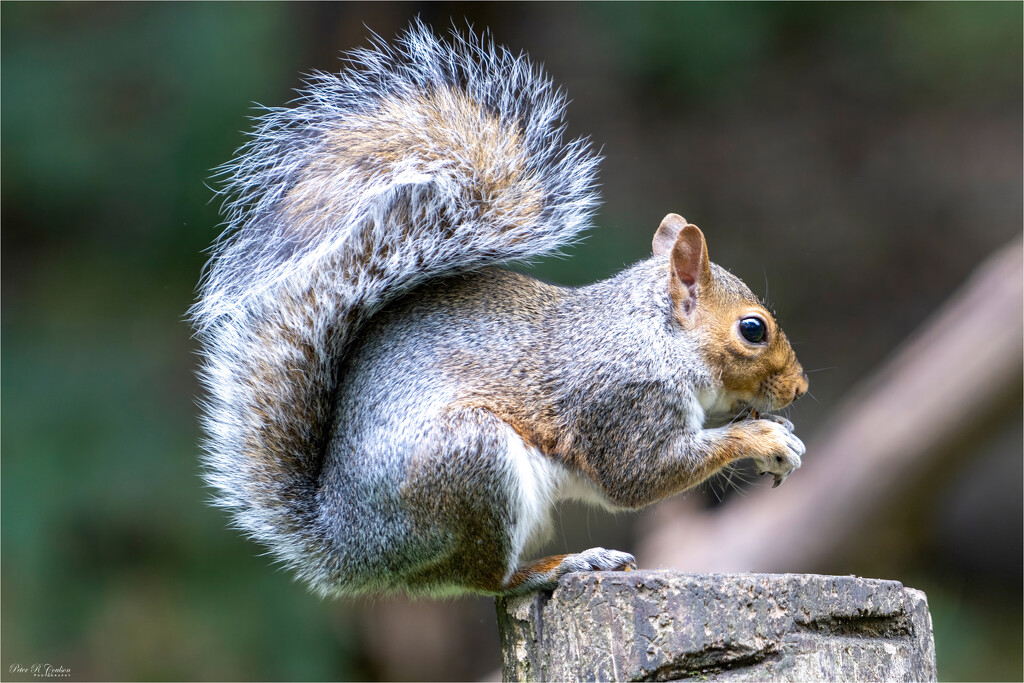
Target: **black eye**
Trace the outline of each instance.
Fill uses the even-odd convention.
[[[739,325],[739,330],[742,337],[747,341],[754,344],[758,344],[764,341],[767,334],[767,330],[765,322],[757,317],[747,317],[740,320]]]

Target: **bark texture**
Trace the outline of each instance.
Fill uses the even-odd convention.
[[[505,681],[663,681],[692,679],[721,681],[874,680],[918,681],[937,680],[931,620],[925,594],[897,582],[853,577],[792,574],[691,574],[667,570],[655,571],[577,573],[566,576],[554,591],[497,600]]]

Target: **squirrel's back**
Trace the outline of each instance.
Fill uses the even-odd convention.
[[[336,429],[345,429],[334,407],[340,369],[358,331],[379,309],[428,279],[556,251],[585,229],[597,201],[593,183],[597,159],[583,140],[562,143],[563,96],[523,56],[516,57],[482,37],[454,35],[451,44],[439,41],[417,22],[393,48],[382,43],[350,55],[348,69],[339,75],[314,74],[292,108],[268,109],[234,161],[222,167],[227,229],[216,247],[191,313],[203,353],[205,472],[219,503],[233,511],[235,523],[324,593],[325,567],[331,560],[316,508],[316,493],[328,440]]]

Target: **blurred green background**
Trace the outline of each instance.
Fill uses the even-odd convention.
[[[219,221],[210,172],[240,145],[254,104],[284,105],[306,71],[339,69],[338,52],[367,44],[371,30],[390,40],[417,15],[440,31],[468,21],[544,65],[570,95],[569,132],[590,135],[606,156],[601,175],[605,203],[589,240],[564,259],[537,267],[545,277],[572,285],[603,277],[646,255],[660,217],[677,211],[705,229],[712,257],[769,296],[811,377],[816,402],[803,400],[792,413],[802,436],[812,435],[832,406],[954,291],[979,261],[1020,233],[1022,221],[1022,4],[1014,3],[810,4],[536,4],[6,3],[0,5],[2,184],[2,676],[22,680],[10,667],[46,663],[71,669],[72,679],[472,679],[491,675],[499,665],[491,602],[481,598],[435,605],[394,600],[319,602],[228,528],[221,512],[210,508],[197,469],[195,347],[184,317]],[[967,445],[959,486],[935,491],[921,525],[900,528],[898,562],[866,544],[842,572],[898,578],[930,595],[941,679],[1022,679],[1022,513],[1021,415],[1018,396],[983,443]],[[555,543],[630,547],[634,520],[569,509]],[[715,490],[693,493],[719,505]]]

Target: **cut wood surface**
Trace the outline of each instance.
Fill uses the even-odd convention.
[[[693,574],[669,571],[575,573],[564,577],[555,591],[497,600],[505,681],[641,681],[689,679],[723,681],[781,680],[857,681],[925,681],[937,679],[931,621],[924,594],[893,581],[819,575]]]

